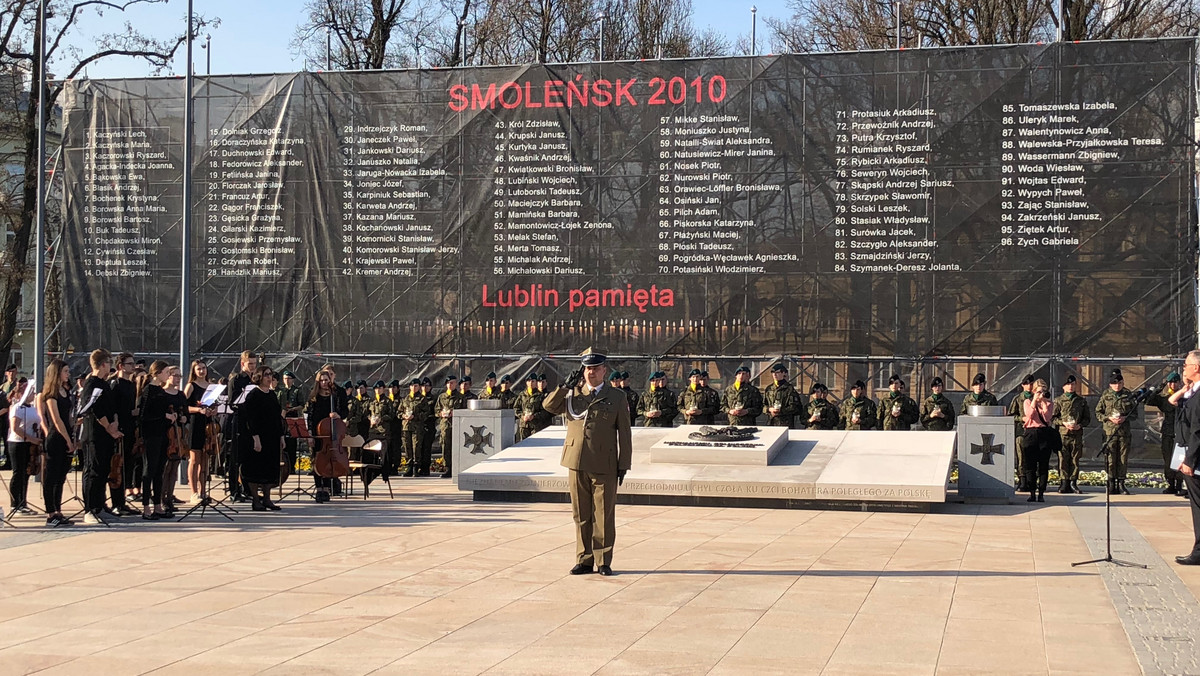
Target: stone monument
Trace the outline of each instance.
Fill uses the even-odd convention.
[[[973,407],[980,415],[967,415],[958,417],[957,449],[958,469],[958,493],[966,502],[1011,502],[1015,494],[1013,482],[1015,457],[1015,432],[1013,418],[1005,413],[1004,407]]]
[[[456,478],[464,470],[514,444],[515,434],[515,418],[512,410],[499,408],[499,400],[471,400],[476,407],[455,411],[452,421],[453,461],[452,471]]]

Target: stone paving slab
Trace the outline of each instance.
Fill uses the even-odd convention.
[[[911,514],[620,505],[614,577],[568,576],[574,549],[569,505],[475,503],[444,480],[397,481],[396,498],[285,503],[283,513],[240,513],[233,524],[219,518],[164,524],[125,519],[110,529],[77,527],[51,534],[18,517],[19,530],[0,530],[0,676],[11,674],[438,674],[1102,674],[1193,673],[1190,643],[1165,640],[1193,621],[1190,614],[1162,611],[1172,605],[1195,611],[1200,572],[1172,562],[1192,544],[1187,502],[1155,494],[1122,497],[1115,511],[1126,556],[1151,563],[1150,577],[1124,581],[1099,567],[1072,568],[1070,563],[1094,557],[1096,514],[1102,513],[1102,496],[1050,496],[1044,505],[950,506],[932,514]]]

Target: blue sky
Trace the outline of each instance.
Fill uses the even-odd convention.
[[[300,0],[193,0],[196,13],[220,18],[222,24],[212,31],[212,73],[260,73],[297,71],[304,67],[303,59],[292,54],[290,43],[304,3]],[[149,35],[166,36],[180,30],[186,11],[185,0],[170,0],[166,5],[140,8],[123,16],[120,12],[110,12],[101,17],[90,17],[73,35],[73,44],[89,52],[95,36],[118,30],[128,19]],[[750,6],[757,5],[760,24],[765,17],[782,17],[788,15],[787,0],[693,0],[694,19],[698,26],[716,28],[734,40],[740,34],[748,34],[750,25]],[[129,58],[110,58],[89,66],[86,75],[91,78],[144,76],[150,74],[147,64]],[[204,74],[206,53],[197,44],[195,59],[196,73]],[[184,73],[184,61],[182,57],[175,64],[174,73]]]

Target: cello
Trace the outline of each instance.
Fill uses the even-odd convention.
[[[345,476],[349,475],[349,453],[342,443],[346,433],[346,426],[342,418],[332,418],[332,412],[337,410],[333,392],[330,396],[330,416],[319,421],[314,437],[319,447],[313,457],[313,470],[318,476],[329,478]]]

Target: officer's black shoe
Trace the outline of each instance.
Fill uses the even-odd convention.
[[[1177,491],[1176,495],[1183,498],[1187,498],[1189,494],[1188,495],[1188,490],[1186,488],[1182,488]]]
[[[1193,554],[1186,556],[1178,556],[1174,558],[1177,564],[1184,565],[1200,565],[1200,556]]]
[[[604,576],[611,576],[614,574],[610,566],[606,565],[600,565],[598,568],[599,575]]]
[[[1163,489],[1162,493],[1165,494],[1172,495],[1176,494],[1177,491],[1174,486],[1169,486]]]
[[[1031,492],[1028,498],[1027,497],[1027,502],[1036,502],[1037,498],[1036,493]]]
[[[1058,493],[1063,494],[1069,494],[1075,492],[1071,488],[1068,482],[1064,482],[1059,485]]]
[[[571,575],[575,575],[590,574],[594,572],[592,566],[583,564],[577,564],[569,571]]]

